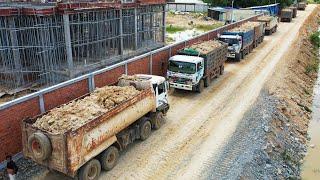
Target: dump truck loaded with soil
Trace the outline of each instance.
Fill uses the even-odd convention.
[[[303,10],[304,11],[307,5],[307,3],[305,2],[299,2],[297,6],[298,11],[299,10]]]
[[[116,165],[119,155],[119,151],[123,150],[136,139],[144,140],[148,138],[152,129],[158,129],[165,123],[164,116],[169,108],[167,97],[168,88],[168,84],[164,77],[148,75],[138,75],[134,76],[122,76],[119,80],[118,86],[107,86],[97,89],[92,93],[56,108],[37,117],[25,119],[22,124],[23,144],[23,150],[24,156],[30,158],[39,164],[60,172],[72,177],[79,176],[80,179],[93,179],[99,177],[101,169],[110,170]]]
[[[265,35],[270,35],[276,32],[277,31],[278,23],[278,17],[274,16],[260,16],[262,17],[258,17],[258,19],[256,21],[265,23]]]
[[[169,59],[169,65],[167,75],[171,88],[187,90],[192,91],[202,92],[203,88],[209,86],[212,79],[218,77],[224,73],[224,64],[227,59],[227,44],[223,42],[216,40],[211,40],[192,45],[179,51],[177,55],[174,56]]]
[[[289,8],[286,8],[281,10],[281,16],[280,14],[281,20],[281,22],[291,22],[293,17],[293,10]]]
[[[219,35],[219,40],[228,43],[228,58],[233,58],[237,61],[239,61],[244,58],[244,56],[248,54],[252,51],[253,47],[253,44],[255,36],[254,28],[250,26],[242,25],[239,27],[237,27],[225,32],[220,36]]]
[[[244,24],[243,23],[242,27],[250,29],[253,28],[254,30],[253,49],[254,48],[258,47],[259,44],[263,42],[264,38],[265,30],[265,23],[261,22],[248,22]]]

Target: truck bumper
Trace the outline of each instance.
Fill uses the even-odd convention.
[[[187,90],[192,91],[193,90],[193,86],[192,85],[188,85],[175,83],[170,83],[170,87],[178,89]]]

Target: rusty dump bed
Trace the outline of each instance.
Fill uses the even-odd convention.
[[[25,157],[29,158],[42,165],[58,171],[73,177],[75,176],[79,168],[88,161],[99,154],[105,149],[117,141],[117,139],[115,135],[142,117],[149,112],[155,111],[156,107],[155,95],[151,87],[141,90],[138,95],[116,106],[112,109],[87,123],[77,129],[68,131],[61,134],[54,134],[34,127],[33,124],[39,118],[43,115],[27,119],[22,122],[22,133],[23,153]],[[28,142],[28,138],[32,135],[38,132],[43,134],[50,140],[51,151],[50,155],[44,160],[36,159],[30,149],[30,142]]]

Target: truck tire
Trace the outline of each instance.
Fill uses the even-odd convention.
[[[241,57],[241,53],[236,53],[235,56],[235,60],[239,62],[240,62],[242,58]]]
[[[203,91],[204,87],[204,80],[200,80],[200,81],[198,85],[197,92],[200,93]]]
[[[211,81],[210,77],[207,77],[204,82],[204,87],[209,87],[210,85],[210,81]],[[217,74],[217,76],[218,76],[218,75]]]
[[[114,168],[117,163],[119,156],[119,152],[118,148],[114,146],[110,146],[102,153],[99,159],[101,164],[102,169],[109,171]]]
[[[80,168],[79,175],[79,179],[82,180],[97,180],[99,178],[101,171],[101,166],[100,162],[96,159],[92,159],[83,166]]]
[[[44,134],[40,132],[35,132],[37,133],[34,133],[28,137],[28,147],[31,152],[32,152],[33,156],[36,160],[42,161],[46,160],[50,156],[52,152],[52,147],[49,138]]]
[[[151,129],[152,127],[150,121],[146,120],[147,121],[142,121],[142,122],[140,126],[140,139],[143,141],[147,139],[150,135],[151,133]]]
[[[155,114],[153,128],[156,130],[160,129],[165,122],[164,115],[162,112],[158,112]]]
[[[224,65],[220,66],[220,75],[223,75],[224,73]]]

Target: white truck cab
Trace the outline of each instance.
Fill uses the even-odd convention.
[[[165,78],[161,76],[152,75],[142,74],[136,74],[138,75],[134,75],[139,79],[145,81],[149,81],[151,84],[155,93],[157,109],[168,109],[168,104],[169,106],[168,99],[168,95],[169,85]]]
[[[170,87],[178,89],[188,90],[193,91],[191,90],[195,90],[196,85],[197,86],[204,75],[204,59],[201,57],[182,55],[175,55],[169,59],[169,65],[167,73],[167,77],[170,85]]]

